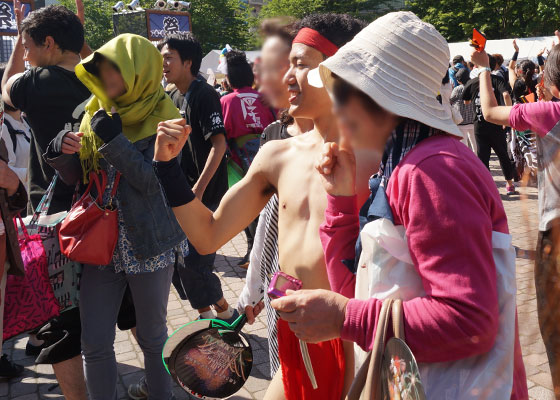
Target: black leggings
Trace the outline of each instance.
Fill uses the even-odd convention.
[[[508,154],[507,147],[507,139],[505,131],[500,132],[484,133],[481,134],[475,133],[476,140],[478,149],[477,153],[478,157],[488,169],[491,151],[493,149],[499,160],[502,171],[506,180],[512,180],[514,176],[514,171],[513,166]]]

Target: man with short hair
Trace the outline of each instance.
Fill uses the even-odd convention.
[[[77,131],[91,92],[77,79],[74,69],[81,59],[91,51],[84,42],[83,17],[83,3],[79,0],[76,2],[81,19],[63,6],[49,6],[32,12],[21,22],[23,12],[20,1],[15,1],[14,6],[19,30],[17,40],[2,80],[2,94],[5,102],[26,113],[33,131],[31,143],[29,174],[31,206],[36,209],[56,172],[42,159],[48,145],[62,130]],[[81,326],[78,307],[63,313],[43,327],[41,339],[45,340],[44,347],[37,359],[37,363],[52,364],[55,373],[65,398],[69,400],[85,400],[87,396],[82,366],[80,336]],[[49,213],[55,213],[68,210],[71,205],[74,188],[59,181],[56,185]],[[25,72],[25,61],[33,67]]]
[[[246,176],[227,193],[217,210],[213,213],[196,200],[189,190],[185,179],[176,173],[179,164],[175,158],[187,139],[187,129],[177,121],[167,121],[160,126],[156,147],[155,167],[169,202],[187,235],[202,253],[209,253],[215,251],[238,233],[259,214],[273,194],[277,193],[279,198],[279,264],[282,271],[302,281],[304,288],[317,288],[330,289],[318,230],[326,207],[326,195],[313,164],[326,142],[338,141],[338,130],[331,110],[332,103],[325,89],[311,86],[308,81],[308,74],[358,33],[365,26],[362,22],[347,15],[320,14],[306,17],[299,24],[299,32],[294,40],[290,55],[290,68],[285,77],[289,90],[290,115],[295,118],[307,118],[313,121],[314,129],[306,134],[283,140],[268,142],[257,154]],[[319,389],[313,389],[300,352],[299,342],[286,323],[279,323],[278,338],[281,369],[275,376],[266,394],[267,399],[341,399],[354,375],[352,356],[346,362],[343,351],[353,354],[351,347],[344,348],[342,341],[336,340],[307,345]],[[363,200],[369,195],[367,186],[358,188]]]
[[[219,95],[212,86],[197,78],[202,60],[202,47],[192,33],[168,35],[158,46],[164,59],[163,68],[164,76],[168,83],[175,84],[176,88],[169,94],[193,130],[189,138],[188,144],[183,148],[181,161],[182,169],[199,200],[211,210],[215,210],[228,188],[227,166],[224,156],[226,149],[226,137]],[[210,307],[216,308],[217,317],[231,323],[240,315],[224,299],[220,280],[212,271],[216,254],[202,255],[198,254],[194,246],[189,242],[189,253],[185,260],[185,267],[178,267],[174,282],[183,298],[187,297],[193,308],[197,309],[201,317],[208,319],[215,317]]]

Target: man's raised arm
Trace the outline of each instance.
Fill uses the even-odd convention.
[[[21,28],[21,24],[24,14],[24,7],[19,0],[14,0],[13,4],[16,24],[17,25],[18,33],[17,39],[12,53],[8,62],[1,82],[2,88],[2,97],[5,103],[13,106],[10,96],[11,87],[13,83],[25,70],[24,54],[25,52],[22,42]]]
[[[189,240],[201,254],[209,254],[215,252],[252,222],[259,214],[275,191],[266,177],[266,171],[270,166],[271,154],[264,147],[256,156],[246,176],[226,193],[217,209],[214,213],[204,206],[202,202],[196,198],[183,173],[177,157],[184,145],[190,133],[190,127],[185,126],[185,120],[175,120],[159,123],[154,160],[154,167],[168,202],[173,209],[178,221]]]

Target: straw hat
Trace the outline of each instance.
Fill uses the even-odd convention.
[[[431,25],[422,21],[413,12],[394,12],[381,17],[362,30],[354,39],[341,48],[337,53],[319,65],[319,74],[325,87],[331,92],[333,83],[332,72],[361,90],[388,111],[400,116],[418,121],[434,128],[439,129],[462,138],[462,134],[451,118],[450,107],[444,108],[436,99],[444,76],[447,71],[450,57],[448,44],[438,31]]]

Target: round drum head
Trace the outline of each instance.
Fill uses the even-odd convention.
[[[222,399],[236,393],[244,384],[250,375],[252,367],[253,357],[251,346],[243,334],[216,324],[213,320],[202,320],[185,326],[170,337],[164,349],[163,357],[169,372],[177,383],[190,394],[202,399]]]
[[[396,338],[391,338],[386,345],[383,358],[382,377],[386,392],[389,399],[412,400],[426,400],[424,388],[421,381],[417,363],[410,349],[404,341]]]

